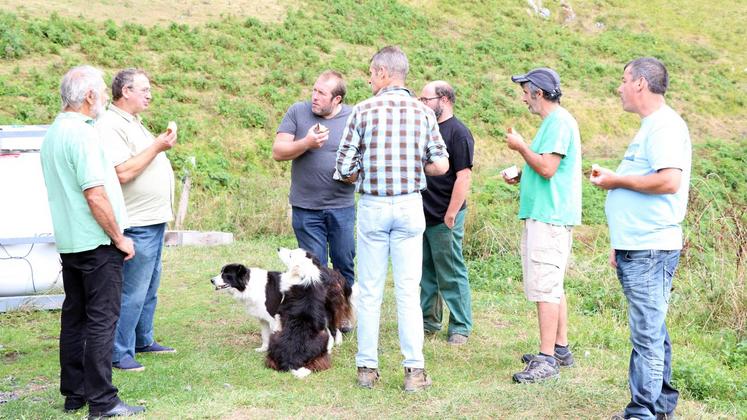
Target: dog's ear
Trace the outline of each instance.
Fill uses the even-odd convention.
[[[239,278],[243,278],[247,273],[248,271],[247,267],[241,264],[237,264],[237,273],[236,273]]]
[[[306,251],[306,257],[311,260],[314,265],[318,267],[321,267],[321,265],[320,261],[315,254],[307,250]]]

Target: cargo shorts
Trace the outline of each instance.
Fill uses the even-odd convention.
[[[531,219],[525,219],[521,242],[521,251],[523,274],[523,282],[525,295],[529,301],[540,302],[559,303],[564,293],[564,276],[571,250],[572,240],[572,226],[558,225],[549,224]]]

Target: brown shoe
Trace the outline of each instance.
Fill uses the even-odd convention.
[[[377,368],[358,367],[357,370],[358,385],[361,387],[371,389],[380,380],[380,376]]]
[[[425,389],[431,386],[432,382],[431,378],[426,374],[425,369],[421,368],[409,368],[405,367],[404,390],[407,392],[417,392]]]
[[[466,344],[468,340],[468,336],[456,333],[451,335],[450,335],[447,342],[451,345],[455,345],[457,346]]]

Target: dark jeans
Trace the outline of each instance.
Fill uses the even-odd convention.
[[[112,383],[112,368],[111,359],[115,329],[120,310],[122,279],[123,255],[114,245],[102,245],[95,249],[76,253],[61,254],[62,268],[65,296],[61,312],[60,355],[61,374],[60,391],[71,402],[88,403],[90,412],[106,412],[120,402],[117,394],[118,390]]]
[[[678,264],[680,254],[680,250],[616,250],[617,274],[627,300],[631,342],[633,347],[630,358],[629,371],[629,382],[631,394],[631,400],[625,410],[625,418],[635,417],[644,420],[653,420],[657,414],[672,414],[677,404],[679,393],[671,384],[671,343],[665,322],[671,292],[673,275]]]
[[[328,249],[333,268],[338,269],[351,287],[354,283],[355,275],[354,269],[355,243],[354,231],[355,227],[355,206],[342,208],[318,210],[311,210],[298,207],[292,207],[292,225],[298,242],[298,246],[313,253],[325,267],[328,262]]]

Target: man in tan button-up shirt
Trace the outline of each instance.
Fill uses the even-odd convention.
[[[131,226],[123,232],[135,242],[136,257],[125,263],[121,313],[117,326],[112,361],[115,368],[132,371],[141,371],[145,368],[135,360],[135,353],[153,353],[176,352],[173,348],[162,346],[153,339],[153,323],[161,270],[161,254],[166,223],[173,220],[174,174],[165,152],[176,144],[176,132],[169,130],[155,137],[143,125],[139,114],[148,108],[152,96],[149,79],[144,71],[137,69],[126,69],[119,72],[112,81],[112,103],[107,111],[96,123],[107,155],[114,166],[121,185]]]

